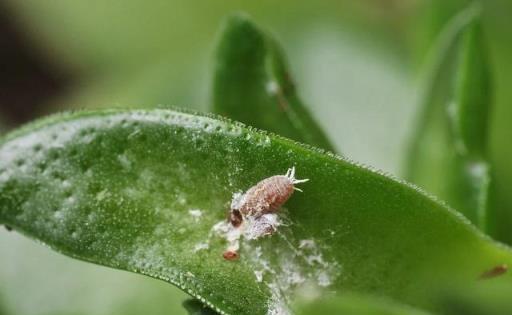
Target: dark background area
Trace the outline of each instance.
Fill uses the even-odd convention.
[[[0,1],[0,61],[1,65],[0,80],[0,109],[5,120],[15,125],[26,122],[36,117],[48,101],[65,90],[72,80],[72,76],[61,68],[57,68],[57,64],[51,64],[41,55],[39,50],[22,29],[12,12],[4,3]]]

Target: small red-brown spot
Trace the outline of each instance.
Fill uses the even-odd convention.
[[[496,266],[495,267],[487,271],[486,271],[480,275],[480,279],[489,279],[502,275],[508,271],[508,265],[504,264]]]
[[[239,257],[238,253],[235,251],[228,250],[223,253],[224,260],[225,259],[229,261],[237,260]]]

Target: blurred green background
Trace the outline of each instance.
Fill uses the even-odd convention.
[[[206,111],[210,101],[213,55],[218,29],[225,15],[240,11],[247,12],[261,26],[275,35],[286,51],[300,95],[339,150],[349,158],[401,177],[409,138],[414,127],[421,77],[431,46],[444,24],[469,0],[393,0],[257,1],[242,3],[238,1],[136,1],[1,0],[0,7],[0,130],[7,130],[42,115],[60,110],[99,107],[163,107],[171,105]],[[0,238],[0,314],[184,314],[180,303],[186,296],[168,284],[140,276],[72,260],[55,253],[16,234],[1,230]],[[512,204],[512,168],[510,164],[512,131],[509,121],[512,117],[512,23],[512,2],[505,0],[485,0],[484,5],[484,26],[488,41],[495,87],[495,101],[491,121],[491,155],[500,207],[505,214]]]

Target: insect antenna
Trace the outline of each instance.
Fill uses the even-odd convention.
[[[294,179],[292,180],[293,184],[297,184],[307,182],[309,181],[309,179],[305,179],[297,180],[299,179]]]

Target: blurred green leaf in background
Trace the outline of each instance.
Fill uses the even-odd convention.
[[[186,1],[158,1],[150,5],[143,1],[106,2],[100,1],[74,3],[60,0],[44,3],[31,0],[25,2],[7,1],[9,6],[30,33],[31,38],[39,44],[38,49],[54,63],[74,73],[73,86],[49,104],[52,109],[67,107],[153,107],[159,104],[185,106],[206,111],[212,93],[209,89],[212,73],[207,70],[212,63],[216,32],[223,18],[234,11],[245,11],[266,29],[271,29],[287,51],[295,79],[308,110],[325,129],[334,146],[343,149],[344,154],[361,162],[396,173],[400,169],[401,151],[404,147],[408,125],[403,123],[404,117],[412,118],[415,109],[410,104],[412,95],[404,61],[407,49],[406,36],[398,20],[405,18],[415,8],[410,4],[397,2],[390,7],[365,1],[298,2],[289,0],[280,3],[280,9],[276,10],[275,3],[268,1],[251,2],[221,1],[198,3]]]
[[[487,38],[481,42],[490,45],[489,49],[483,49],[484,56],[488,51],[489,68],[492,75],[492,88],[487,92],[489,100],[492,104],[492,111],[489,115],[486,150],[490,168],[483,173],[489,173],[492,179],[489,192],[488,203],[490,217],[487,223],[492,234],[495,238],[510,244],[512,240],[510,225],[512,221],[512,168],[510,164],[510,157],[512,153],[509,144],[512,134],[509,122],[512,117],[512,109],[509,105],[512,94],[508,86],[512,79],[512,61],[508,57],[512,52],[512,33],[508,31],[511,23],[507,17],[512,11],[512,5],[509,1],[499,0],[492,1],[476,1],[482,10],[482,28]],[[423,18],[419,19],[424,25],[417,30],[428,30],[424,32],[418,31],[418,35],[427,33],[433,34],[447,24],[450,19],[456,16],[458,12],[473,1],[456,1],[452,2],[434,1],[423,5]],[[427,42],[432,43],[432,37],[428,41],[422,36],[416,36],[416,42],[422,38]],[[484,131],[478,130],[481,134],[482,140],[486,138]],[[444,86],[450,88],[454,84]],[[483,116],[477,118],[484,121]],[[482,79],[475,75],[477,80]]]
[[[223,115],[261,129],[270,131],[283,136],[327,150],[335,151],[323,131],[298,98],[297,93],[285,60],[278,43],[258,29],[247,17],[239,14],[231,17],[224,24],[217,50],[213,88],[213,112]]]
[[[452,20],[441,35],[434,53],[431,72],[427,77],[423,106],[412,147],[408,172],[409,179],[445,201],[463,214],[484,231],[489,232],[488,217],[490,212],[488,199],[489,195],[490,179],[487,148],[487,135],[488,113],[492,108],[492,100],[489,82],[490,78],[483,38],[481,34],[480,7],[471,6],[463,11]]]

